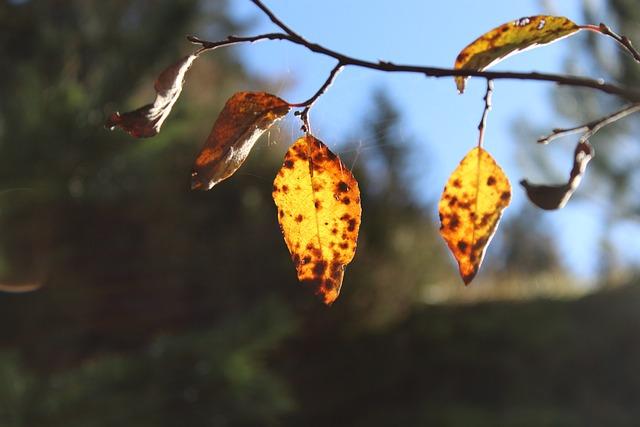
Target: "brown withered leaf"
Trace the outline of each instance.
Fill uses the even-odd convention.
[[[531,184],[525,179],[519,182],[525,188],[527,195],[531,202],[542,209],[549,210],[554,210],[563,208],[569,200],[578,187],[581,181],[587,165],[594,155],[592,146],[586,141],[580,141],[576,147],[574,154],[574,161],[568,182],[566,184],[552,185],[547,185]]]
[[[194,53],[183,58],[163,71],[158,77],[155,83],[154,87],[156,91],[156,98],[154,102],[130,112],[123,113],[115,112],[108,119],[105,126],[111,130],[118,126],[136,138],[150,137],[154,136],[159,132],[161,127],[181,93],[186,73],[198,55]]]
[[[460,52],[455,61],[454,68],[481,71],[515,53],[521,51],[553,42],[578,32],[581,28],[569,19],[564,17],[538,15],[538,16],[524,17],[515,21],[510,22],[493,29],[479,37]],[[466,77],[455,77],[456,84],[460,93],[464,92]]]
[[[466,155],[451,175],[445,187],[439,203],[439,213],[441,224],[440,232],[458,263],[461,276],[465,284],[469,284],[475,276],[480,267],[487,247],[494,234],[504,209],[509,205],[511,198],[511,186],[505,174],[489,153],[477,146]]]
[[[284,238],[297,270],[298,280],[312,287],[315,293],[322,298],[325,304],[332,304],[339,294],[346,265],[351,262],[355,254],[358,234],[361,218],[360,194],[357,182],[352,174],[332,152],[321,141],[310,135],[306,135],[295,142],[286,153],[283,165],[275,179],[273,187],[273,197],[278,210],[278,218]]]
[[[216,184],[232,175],[244,162],[253,146],[260,136],[276,122],[288,113],[290,108],[288,103],[274,95],[262,92],[237,92],[226,103],[214,124],[210,134],[196,160],[191,173],[191,189],[209,190]]]

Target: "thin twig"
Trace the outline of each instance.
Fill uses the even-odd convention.
[[[283,22],[268,8],[259,0],[251,0],[255,5],[263,11],[275,25],[282,29],[285,33],[291,36],[300,40],[304,41],[304,38],[295,32],[290,28]]]
[[[331,85],[339,73],[345,65],[339,62],[331,71],[328,77],[323,84],[317,91],[315,94],[305,101],[294,104],[288,104],[292,107],[305,107],[301,112],[294,113],[299,116],[303,123],[302,128],[303,132],[310,132],[309,119],[309,112],[314,103],[322,96]]]
[[[570,128],[561,128],[553,129],[552,133],[546,136],[539,138],[537,142],[541,144],[547,144],[555,139],[577,133],[584,132],[583,136],[580,138],[583,142],[587,140],[602,128],[611,124],[629,115],[640,111],[640,103],[634,103],[604,117],[596,119],[583,125]]]
[[[478,126],[479,135],[477,144],[478,148],[482,148],[483,146],[486,124],[488,113],[491,109],[492,105],[493,83],[493,80],[487,78],[487,86],[485,95],[483,99],[485,104],[482,116]]]
[[[616,33],[609,27],[605,23],[600,23],[598,27],[596,27],[598,32],[604,35],[608,36],[612,38],[617,42],[633,57],[635,61],[640,63],[640,53],[635,48],[629,38],[625,36],[620,35]],[[587,27],[591,30],[591,26],[584,26]]]

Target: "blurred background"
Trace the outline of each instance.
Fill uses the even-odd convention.
[[[301,48],[275,42],[217,50],[198,60],[189,72],[185,90],[158,136],[144,141],[102,128],[106,117],[115,110],[129,111],[153,100],[153,81],[161,70],[194,48],[183,37],[189,33],[213,40],[274,29],[248,0],[0,0],[0,426],[376,426],[399,425],[476,426],[632,426],[640,418],[640,287],[640,203],[633,190],[640,184],[637,116],[604,130],[593,141],[597,154],[578,193],[563,211],[549,214],[532,208],[516,184],[522,176],[537,182],[566,182],[576,138],[567,138],[541,148],[534,141],[555,127],[578,125],[622,106],[621,100],[592,92],[529,82],[497,82],[486,143],[514,184],[514,195],[476,281],[465,289],[438,231],[437,201],[448,174],[475,143],[485,81],[470,80],[466,94],[458,97],[452,80],[375,73],[348,68],[311,111],[312,130],[353,169],[362,190],[363,220],[356,258],[347,270],[341,297],[328,309],[299,285],[277,223],[270,186],[287,147],[299,134],[300,123],[292,116],[265,136],[236,175],[208,192],[189,192],[189,170],[224,101],[237,90],[266,90],[297,103],[316,91],[334,64]],[[566,15],[579,23],[606,23],[640,44],[640,12],[634,0],[493,2],[491,7],[468,0],[449,5],[420,2],[266,1],[284,21],[311,40],[360,58],[450,67],[458,51],[483,32],[517,17],[543,13]],[[609,40],[581,33],[568,40],[505,61],[497,69],[570,72],[637,87],[640,68]]]

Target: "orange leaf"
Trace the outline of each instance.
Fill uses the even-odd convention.
[[[462,50],[457,57],[454,65],[454,69],[465,69],[481,71],[511,55],[520,51],[551,43],[579,31],[581,27],[564,17],[538,15],[538,16],[525,17],[502,25],[482,35]],[[466,77],[455,77],[456,84],[460,93],[464,92]]]
[[[278,210],[278,219],[288,248],[296,267],[298,279],[302,282],[311,285],[315,293],[321,297],[325,304],[331,304],[339,295],[345,267],[354,258],[361,217],[360,194],[357,182],[350,171],[346,169],[338,157],[329,150],[322,142],[310,134],[297,140],[286,153],[283,165],[275,179],[273,189],[273,197]]]
[[[448,180],[439,203],[439,212],[441,224],[440,232],[458,263],[461,276],[465,284],[469,284],[475,276],[482,262],[486,248],[494,234],[504,209],[509,205],[511,198],[511,186],[503,171],[487,151],[477,146],[465,156]]]
[[[232,175],[242,165],[258,138],[277,121],[287,114],[290,108],[287,102],[273,95],[262,92],[240,92],[233,95],[226,103],[213,126],[212,130],[196,160],[191,175],[191,189],[209,190],[216,184]]]
[[[105,126],[111,130],[118,126],[136,138],[155,136],[159,132],[161,127],[181,93],[185,75],[195,59],[197,58],[197,54],[192,54],[183,58],[163,71],[158,77],[155,83],[154,87],[157,93],[154,103],[146,105],[134,111],[123,113],[115,112],[109,118]]]

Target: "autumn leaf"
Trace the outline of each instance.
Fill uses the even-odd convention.
[[[574,163],[567,183],[556,185],[542,185],[529,183],[526,179],[519,182],[524,187],[531,202],[542,209],[549,210],[554,210],[563,208],[569,200],[580,184],[588,163],[594,156],[593,149],[587,141],[582,141],[578,143],[574,152]]]
[[[136,138],[155,136],[159,132],[161,127],[181,93],[185,75],[195,59],[197,58],[198,54],[194,53],[183,58],[163,71],[158,77],[154,86],[157,94],[154,102],[133,111],[124,113],[115,112],[108,119],[105,126],[111,130],[118,126]]]
[[[538,16],[525,17],[502,25],[482,35],[462,50],[457,57],[454,65],[454,69],[464,69],[481,71],[515,53],[528,49],[548,44],[578,32],[581,28],[569,19],[562,17],[538,15]],[[457,87],[460,93],[464,92],[466,77],[455,77]]]
[[[298,279],[313,288],[314,292],[322,298],[325,304],[332,304],[339,294],[346,265],[351,262],[355,254],[357,238],[361,219],[360,195],[357,181],[336,155],[329,150],[324,143],[309,134],[295,142],[286,153],[283,165],[275,179],[273,187],[273,197],[278,210],[278,218],[284,238],[296,268]]]
[[[494,234],[504,209],[509,205],[511,198],[511,187],[507,177],[489,153],[477,146],[465,156],[448,180],[439,203],[439,213],[441,224],[440,232],[458,263],[461,276],[465,284],[469,284],[475,276],[482,262],[486,248]]]
[[[210,134],[196,160],[191,175],[191,189],[209,190],[216,184],[232,175],[244,162],[253,146],[260,136],[277,121],[287,114],[290,108],[289,104],[276,96],[262,92],[237,92],[226,103],[214,124]]]

